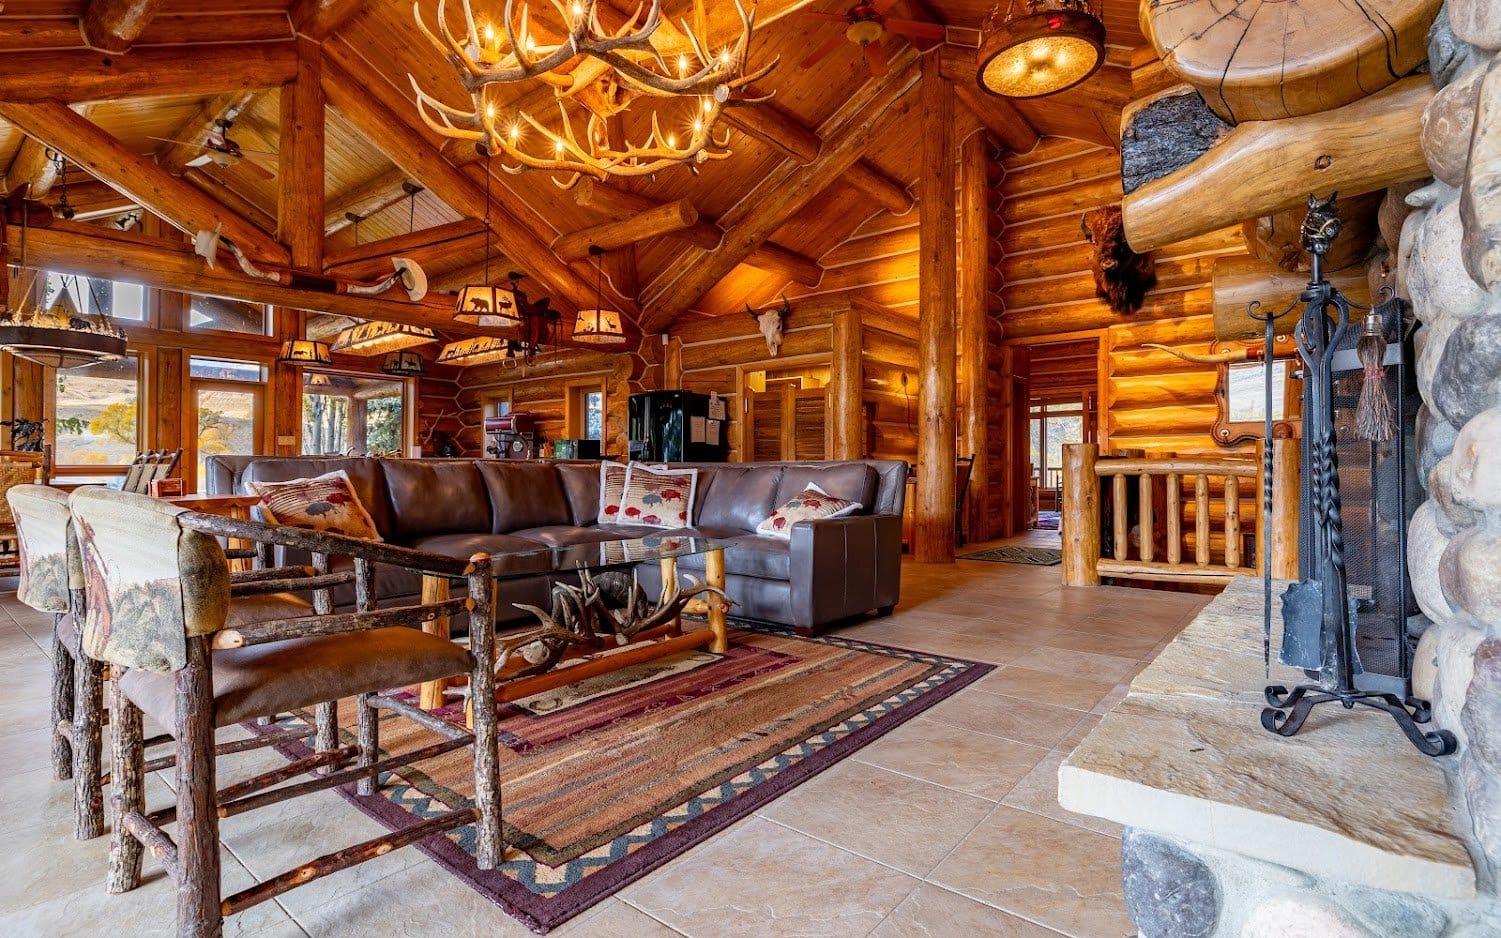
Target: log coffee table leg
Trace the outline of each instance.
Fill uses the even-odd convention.
[[[678,575],[677,570],[677,558],[667,557],[659,561],[664,592],[677,582]],[[682,634],[682,620],[680,616],[674,623],[674,634]]]
[[[425,575],[422,580],[421,597],[422,604],[442,602],[450,597],[450,583],[445,577]],[[444,705],[445,679],[439,679],[421,684],[419,706],[425,710],[435,709]],[[450,638],[450,625],[449,618],[445,616],[426,621],[423,626],[424,631],[446,639]]]
[[[725,654],[728,650],[726,607],[718,597],[710,595],[706,597],[708,604],[708,627],[713,635],[710,651],[717,654]],[[705,578],[707,584],[722,591],[725,589],[725,561],[723,549],[708,551],[705,555]]]

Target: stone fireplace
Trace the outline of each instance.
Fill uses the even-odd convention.
[[[1261,582],[1238,579],[1133,682],[1131,692],[1060,769],[1060,802],[1067,808],[1124,823],[1123,872],[1128,908],[1145,938],[1314,935],[1331,938],[1501,935],[1501,397],[1501,0],[1448,0],[1429,34],[1429,72],[1438,91],[1423,116],[1422,145],[1433,181],[1389,191],[1380,214],[1381,238],[1369,269],[1373,288],[1388,284],[1411,303],[1416,320],[1416,371],[1423,404],[1416,425],[1416,461],[1425,496],[1409,528],[1409,571],[1421,615],[1413,678],[1414,696],[1433,701],[1433,724],[1459,738],[1457,754],[1434,760],[1417,754],[1385,716],[1331,711],[1313,716],[1299,736],[1284,740],[1262,730],[1256,720],[1263,684]],[[1272,663],[1271,681],[1296,682],[1302,675]]]

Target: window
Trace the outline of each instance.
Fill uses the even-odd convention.
[[[190,376],[195,379],[225,380],[236,381],[263,382],[267,376],[265,366],[257,362],[244,361],[192,356],[190,360]]]
[[[55,438],[55,462],[59,465],[84,466],[112,466],[129,464],[137,453],[139,436],[139,361],[133,354],[114,361],[97,363],[56,372],[56,407],[53,427]]]
[[[196,420],[195,427],[184,429],[190,434],[189,459],[201,489],[207,457],[215,455],[251,455],[262,451],[265,367],[258,362],[195,356],[190,356],[189,370]]]
[[[1076,400],[1034,403],[1031,413],[1032,460],[1034,471],[1045,488],[1054,489],[1061,485],[1062,471],[1062,448],[1064,444],[1084,442],[1083,403]]]
[[[302,452],[310,455],[335,453],[400,454],[405,448],[404,394],[406,386],[404,381],[309,370],[304,370]]]
[[[188,327],[195,330],[214,330],[261,335],[266,334],[268,315],[265,306],[220,297],[189,295]]]
[[[603,440],[604,410],[604,396],[602,388],[597,384],[570,387],[569,392],[569,404],[566,424],[569,436],[573,438]]]
[[[146,320],[147,309],[146,288],[138,284],[92,279],[86,277],[47,272],[42,308],[49,308],[62,292],[67,292],[77,310],[84,313],[105,313],[118,320],[141,322]]]

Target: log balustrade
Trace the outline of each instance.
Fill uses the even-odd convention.
[[[1182,582],[1222,583],[1237,575],[1259,575],[1264,563],[1260,505],[1264,477],[1262,458],[1256,454],[1180,457],[1101,457],[1097,444],[1072,444],[1063,446],[1063,583],[1070,586],[1095,586],[1105,577]],[[1270,532],[1273,576],[1294,579],[1297,574],[1298,448],[1295,440],[1276,440],[1273,452],[1274,497]],[[1105,545],[1107,510],[1111,538]]]

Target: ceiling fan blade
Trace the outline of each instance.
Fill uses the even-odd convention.
[[[807,10],[798,10],[797,15],[804,18],[813,19],[830,22],[835,22],[847,24],[849,21],[847,15]]]
[[[877,77],[885,76],[889,71],[889,67],[887,55],[883,45],[880,41],[868,43],[864,47],[865,59],[871,73]]]
[[[799,65],[803,68],[811,68],[847,41],[842,33],[833,36],[820,46]]]
[[[934,23],[903,19],[887,19],[884,26],[890,32],[910,38],[928,40],[943,40],[946,35],[944,26]]]
[[[168,138],[164,138],[155,136],[148,136],[147,139],[176,145],[201,147],[202,143],[198,141],[191,141]]]
[[[235,162],[235,166],[245,168],[253,175],[257,176],[264,180],[269,181],[276,178],[276,174],[262,165],[256,160],[248,158],[243,158]]]
[[[210,154],[205,153],[198,156],[184,164],[186,167],[200,167],[208,165],[213,162]]]

